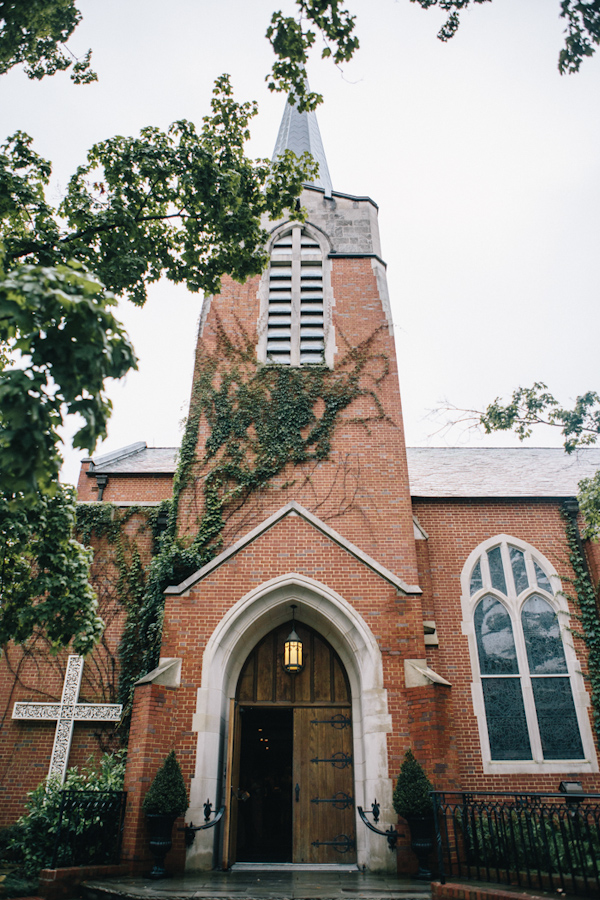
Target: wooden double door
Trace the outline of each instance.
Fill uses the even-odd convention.
[[[268,635],[251,653],[241,674],[236,699],[231,705],[226,792],[230,799],[225,834],[223,863],[228,868],[234,861],[317,863],[348,863],[356,861],[352,726],[349,685],[342,664],[330,645],[312,630],[295,623],[305,648],[305,669],[293,677],[284,672],[281,663],[284,641],[290,629],[289,624]]]

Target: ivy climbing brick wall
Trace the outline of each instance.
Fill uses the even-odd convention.
[[[61,698],[68,652],[52,656],[43,635],[37,634],[23,647],[9,645],[3,652],[0,664],[0,826],[10,824],[23,813],[26,794],[44,780],[48,772],[56,726],[54,722],[32,722],[11,720],[15,701],[53,702]],[[81,702],[119,702],[120,644],[127,613],[127,604],[131,599],[131,586],[126,578],[136,570],[131,561],[134,547],[142,567],[148,563],[152,552],[153,536],[146,512],[133,509],[119,510],[108,504],[95,504],[79,510],[80,538],[85,544],[94,546],[95,554],[92,566],[92,578],[98,598],[99,610],[106,627],[98,646],[85,660],[80,698]],[[68,765],[82,767],[90,756],[99,757],[103,751],[119,748],[126,735],[113,725],[76,723]]]
[[[348,373],[348,381],[358,378],[361,393],[339,411],[326,456],[306,460],[299,465],[291,462],[258,489],[240,495],[224,510],[224,525],[221,535],[223,549],[292,499],[297,501],[409,583],[415,583],[416,568],[399,391],[394,347],[370,259],[333,260],[332,284],[335,301],[332,312],[336,349],[334,371],[324,373],[325,383],[314,390],[314,413],[320,418],[325,407],[319,393],[342,372]],[[221,296],[212,299],[199,342],[192,402],[207,396],[203,386],[207,355],[222,361],[221,373],[236,366],[244,379],[255,379],[257,371],[256,352],[259,311],[259,278],[240,286],[225,279]],[[204,461],[205,447],[212,426],[201,416],[193,472],[178,502],[180,534],[194,535],[204,508],[203,479],[216,460]],[[265,404],[265,415],[294,416],[284,397],[279,408]],[[357,371],[357,347],[362,357]]]
[[[587,541],[585,546],[586,552],[586,556],[592,578],[593,584],[596,585],[600,582],[600,542],[595,542]],[[583,526],[581,520],[579,524],[580,530]]]

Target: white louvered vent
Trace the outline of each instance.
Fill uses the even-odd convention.
[[[269,293],[267,331],[267,360],[274,363],[292,365],[320,364],[324,362],[325,339],[324,320],[323,263],[319,244],[299,226],[294,226],[289,232],[281,236],[273,245],[269,275]]]

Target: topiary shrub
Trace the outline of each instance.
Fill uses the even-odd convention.
[[[421,817],[431,815],[433,808],[432,802],[429,792],[433,790],[433,786],[420,763],[415,758],[410,748],[405,754],[393,796],[393,803],[395,811],[401,816],[406,819]]]
[[[149,815],[164,815],[176,818],[184,814],[188,807],[188,799],[182,773],[174,751],[172,750],[159,770],[143,800],[142,807],[145,813]]]

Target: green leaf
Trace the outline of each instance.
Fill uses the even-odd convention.
[[[76,512],[75,492],[73,488],[55,485],[53,494],[24,495],[11,493],[0,494],[0,646],[11,640],[23,644],[37,631],[42,631],[55,650],[71,643],[75,652],[85,654],[91,650],[103,631],[103,624],[98,615],[96,596],[89,583],[89,570],[93,554],[74,539]]]
[[[102,284],[78,263],[49,267],[20,264],[0,279],[0,340],[10,351],[10,363],[0,371],[0,492],[35,496],[39,490],[48,491],[57,477],[61,462],[58,430],[68,415],[78,414],[85,422],[74,437],[74,445],[92,451],[98,438],[105,436],[111,405],[105,394],[106,378],[119,378],[137,365],[133,349],[121,325],[113,316],[114,297],[103,289]]]
[[[6,73],[14,66],[23,64],[29,78],[38,80],[69,68],[75,58],[67,49],[64,44],[73,33],[82,18],[74,0],[27,0],[27,2],[5,2],[0,5],[0,74]],[[91,51],[74,63],[71,77],[74,83],[78,84],[96,80],[96,75],[90,69]]]

